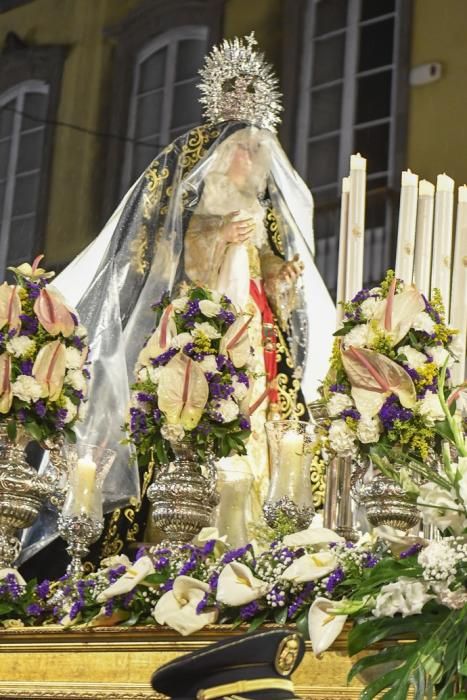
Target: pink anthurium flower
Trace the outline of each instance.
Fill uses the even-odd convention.
[[[250,314],[246,319],[240,316],[229,328],[221,340],[220,347],[220,354],[228,356],[231,360],[235,367],[241,367],[247,362],[250,352],[250,344],[248,328],[252,318]]]
[[[395,294],[397,280],[393,278],[388,294],[387,298],[378,305],[376,312],[370,324],[370,333],[376,329],[385,331],[388,335],[391,345],[394,346],[402,340],[410,329],[417,315],[426,308],[422,296],[415,286],[408,286],[399,294]]]
[[[150,359],[156,357],[164,352],[168,347],[172,339],[177,335],[177,331],[174,316],[174,309],[171,303],[165,309],[157,328],[141,351],[138,358],[138,365],[145,366],[149,364]]]
[[[55,276],[55,272],[51,271],[47,273],[45,269],[37,267],[41,261],[44,257],[43,253],[42,255],[37,256],[33,262],[32,266],[28,263],[23,263],[17,267],[9,267],[8,269],[19,275],[23,277],[27,277],[31,279],[41,278],[40,277],[48,279]]]
[[[5,414],[10,410],[13,397],[11,385],[11,359],[7,352],[0,356],[0,413]]]
[[[159,408],[166,416],[169,424],[182,425],[184,429],[192,430],[198,424],[209,397],[209,386],[202,368],[195,362],[182,353],[179,353],[161,370],[159,382]]]
[[[0,329],[6,325],[11,329],[18,331],[21,326],[21,322],[20,315],[22,311],[21,300],[18,292],[19,288],[15,285],[9,285],[5,281],[0,287]]]
[[[63,386],[66,368],[66,350],[64,345],[58,339],[45,345],[39,352],[33,366],[32,375],[43,388],[44,396],[48,396],[53,402],[59,397]]]
[[[72,314],[60,292],[51,286],[40,290],[40,293],[34,304],[34,309],[39,321],[48,333],[54,336],[61,333],[65,337],[69,337],[73,332],[75,328],[75,323]]]

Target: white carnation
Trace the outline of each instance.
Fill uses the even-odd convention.
[[[26,375],[19,375],[16,380],[12,385],[12,391],[14,395],[21,400],[28,403],[34,402],[41,398],[43,394],[43,390],[41,386],[34,377]]]
[[[331,449],[341,456],[350,456],[356,453],[355,435],[349,427],[344,419],[338,419],[332,423],[329,432],[329,438]]]
[[[363,417],[358,421],[357,428],[357,436],[359,441],[364,444],[373,443],[378,442],[380,435],[380,421],[376,418],[371,418]]]
[[[182,440],[185,435],[185,429],[180,425],[170,424],[166,424],[161,427],[161,434],[163,438],[171,442],[178,442]]]
[[[193,338],[191,334],[187,332],[183,332],[175,336],[171,341],[171,346],[178,349],[182,349],[189,343],[193,342]]]
[[[440,346],[426,346],[425,350],[432,358],[437,367],[442,367],[447,359],[448,359],[447,367],[451,367],[454,363],[454,358],[450,354],[444,347]]]
[[[187,306],[189,300],[188,297],[184,296],[177,299],[171,302],[172,306],[175,310],[180,312],[184,312]]]
[[[6,343],[6,348],[9,353],[18,358],[24,357],[27,355],[31,356],[35,349],[36,345],[34,340],[25,336],[17,336],[19,337],[14,337]]]
[[[219,405],[216,411],[222,416],[223,422],[227,423],[232,421],[238,416],[239,412],[239,407],[235,402],[230,399],[223,399],[219,401]]]
[[[402,613],[403,617],[415,614],[420,614],[426,602],[435,596],[427,594],[427,587],[423,582],[407,577],[401,577],[395,582],[383,585],[376,599],[375,607],[371,613],[376,617],[392,617],[397,613]]]
[[[208,322],[201,322],[203,323],[195,322],[195,333],[201,333],[210,339],[217,339],[221,337],[221,334]]]
[[[87,388],[87,383],[86,379],[81,370],[69,370],[66,374],[65,379],[65,383],[70,385],[74,389],[78,391],[82,391],[85,395]]]
[[[75,329],[75,335],[79,337],[80,338],[86,338],[88,334],[86,328],[81,324],[79,324]]]
[[[66,347],[66,369],[80,369],[82,364],[82,357],[80,352],[77,348],[73,347]]]
[[[72,422],[77,416],[78,410],[77,406],[71,402],[71,401],[68,397],[64,397],[64,405],[63,407],[67,410],[67,414],[64,420],[65,424]]]
[[[208,299],[199,301],[199,307],[203,315],[207,317],[207,318],[211,318],[216,316],[220,313],[221,308],[220,304],[214,302]]]
[[[243,383],[238,381],[239,380],[234,376],[232,383],[234,389],[234,393],[233,395],[238,402],[242,401],[246,396],[248,391],[248,387]]]
[[[217,366],[216,359],[214,355],[206,355],[203,359],[199,364],[202,369],[206,373],[208,372],[213,373],[218,373],[219,371]]]
[[[427,360],[427,358],[425,354],[416,350],[409,345],[405,345],[398,349],[398,355],[404,355],[406,359],[405,365],[406,363],[410,368],[415,370],[425,364]]]
[[[437,527],[441,531],[451,528],[455,534],[460,534],[467,523],[467,520],[462,512],[459,511],[460,507],[456,500],[456,496],[454,492],[449,492],[433,482],[427,482],[419,487],[419,495],[417,499],[417,504],[423,518],[425,524],[431,524]]]
[[[362,315],[364,319],[369,320],[373,318],[376,311],[381,302],[376,297],[370,296],[361,303],[360,308]]]
[[[418,313],[415,318],[412,325],[413,329],[419,331],[423,331],[429,334],[433,334],[435,327],[435,323],[432,319],[427,312],[423,311]]]
[[[84,421],[87,415],[88,411],[89,404],[87,402],[81,401],[79,405],[78,410],[77,417],[79,421]]]
[[[353,406],[352,398],[346,394],[335,392],[337,393],[333,393],[326,405],[327,411],[330,417],[334,417],[340,414],[344,410]]]
[[[343,344],[345,349],[351,346],[356,347],[362,347],[366,346],[368,342],[369,328],[367,324],[359,324],[350,330],[348,334],[343,337]]]
[[[425,420],[428,426],[433,426],[435,423],[444,419],[445,415],[438,396],[437,393],[427,392],[424,398],[418,403],[418,410],[420,414]]]

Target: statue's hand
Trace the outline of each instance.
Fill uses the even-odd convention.
[[[236,221],[235,217],[239,215],[239,211],[234,211],[224,217],[224,222],[220,230],[223,240],[227,243],[244,243],[249,240],[255,227],[255,223],[253,219],[249,218]]]
[[[300,259],[297,253],[292,260],[285,262],[279,272],[279,278],[292,283],[303,273],[304,269],[304,263]]]

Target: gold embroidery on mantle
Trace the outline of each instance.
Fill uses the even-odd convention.
[[[283,244],[282,238],[278,221],[277,216],[271,208],[268,208],[266,214],[266,224],[269,231],[270,231],[273,242],[281,256],[284,257],[285,254]]]

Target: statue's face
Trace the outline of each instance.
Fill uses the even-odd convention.
[[[253,162],[250,150],[247,144],[238,143],[233,152],[231,163],[229,169],[229,175],[237,180],[246,178],[250,175],[253,166]]]

